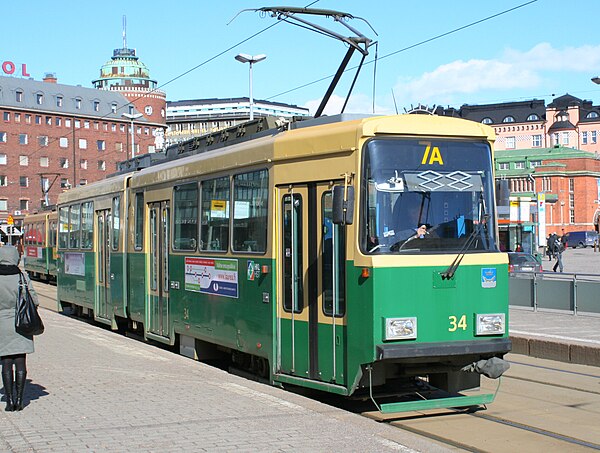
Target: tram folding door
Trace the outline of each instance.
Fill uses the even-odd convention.
[[[147,336],[162,342],[169,342],[170,334],[169,311],[169,274],[168,270],[169,226],[170,217],[168,201],[149,203],[149,220],[148,224],[150,241],[148,250],[147,275],[148,295],[146,312],[147,320]]]
[[[95,254],[96,270],[96,292],[94,313],[97,318],[102,321],[109,321],[112,315],[111,290],[111,247],[110,243],[111,221],[111,209],[99,210],[95,212],[97,237],[97,246]]]
[[[277,306],[277,365],[278,373],[345,385],[346,330],[345,305],[345,229],[331,222],[332,195],[329,184],[310,183],[280,189],[278,199],[280,226],[280,236],[278,256],[280,277]]]

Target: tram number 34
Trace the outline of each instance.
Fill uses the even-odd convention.
[[[449,316],[449,320],[450,326],[448,329],[449,332],[453,332],[458,330],[459,329],[463,330],[463,331],[467,329],[467,318],[465,314],[464,314],[459,318],[456,316]]]

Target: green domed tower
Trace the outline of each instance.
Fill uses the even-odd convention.
[[[119,92],[131,102],[136,111],[140,112],[147,121],[156,125],[160,125],[163,131],[166,127],[166,95],[164,91],[157,89],[157,81],[150,78],[149,70],[136,54],[136,50],[127,47],[125,17],[123,17],[123,48],[113,50],[113,57],[100,68],[100,77],[92,82],[94,88]]]

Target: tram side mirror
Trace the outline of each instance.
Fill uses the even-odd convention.
[[[334,224],[349,225],[353,223],[354,197],[354,186],[347,186],[346,191],[344,186],[333,186],[333,205],[332,220]],[[343,199],[346,192],[346,200]]]

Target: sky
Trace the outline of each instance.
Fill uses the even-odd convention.
[[[143,2],[105,0],[101,2],[57,0],[52,1],[31,0],[26,2],[11,2],[8,15],[3,19],[0,62],[11,61],[19,68],[25,63],[30,77],[40,81],[46,73],[55,73],[59,83],[92,87],[91,81],[99,77],[101,66],[111,58],[113,50],[123,47],[123,15],[126,19],[127,47],[134,48],[169,101],[211,98],[246,97],[249,93],[248,65],[234,60],[236,54],[267,55],[265,60],[253,66],[253,98],[308,107],[313,114],[347,50],[345,43],[249,9],[280,5],[337,10],[355,16],[347,23],[377,44],[371,46],[345,112],[393,114],[420,104],[459,107],[464,104],[480,104],[541,99],[551,102],[553,98],[567,93],[600,105],[600,86],[590,82],[592,77],[600,75],[600,35],[597,31],[599,0],[498,0],[494,2],[467,0],[451,2],[444,0],[417,1],[409,0],[286,0],[282,2],[231,0],[210,3],[202,0],[147,1]],[[344,74],[325,110],[327,114],[339,113],[354,75],[353,71]],[[349,36],[354,33],[327,17],[301,16],[342,35]],[[348,67],[358,66],[361,54],[355,53]]]

